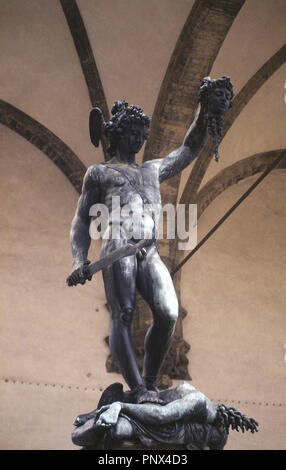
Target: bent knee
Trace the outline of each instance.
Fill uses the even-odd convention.
[[[130,307],[131,306],[127,306],[122,308],[113,315],[113,320],[116,326],[119,327],[124,326],[128,327],[131,325],[133,316],[134,308]]]

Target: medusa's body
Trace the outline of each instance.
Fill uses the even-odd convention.
[[[212,439],[219,437],[220,444],[226,441],[225,429],[217,430],[212,426],[216,418],[217,405],[213,403],[203,394],[185,382],[175,388],[158,394],[163,401],[168,401],[163,405],[151,403],[135,404],[117,401],[104,406],[88,415],[80,415],[75,422],[76,426],[72,434],[74,444],[83,446],[94,445],[101,437],[104,430],[108,433],[112,441],[117,442],[126,440],[133,441],[139,440],[144,446],[151,447],[160,443],[182,445],[195,448],[195,435],[198,430],[201,441],[204,430],[206,435],[200,445],[208,444],[212,433]]]
[[[253,433],[258,430],[258,424],[255,420],[244,415],[234,408],[228,408],[224,405],[215,403],[190,384],[183,382],[174,388],[159,392],[159,397],[162,401],[162,405],[153,403],[135,404],[128,401],[130,397],[130,392],[123,392],[122,385],[117,383],[110,386],[103,392],[98,408],[90,413],[78,416],[74,424],[76,426],[72,433],[72,439],[74,444],[82,446],[95,446],[99,449],[107,448],[112,445],[125,440],[141,442],[144,446],[151,447],[160,444],[174,444],[183,446],[189,449],[223,449],[227,440],[229,428],[245,431],[249,430]],[[103,402],[109,403],[100,407]]]

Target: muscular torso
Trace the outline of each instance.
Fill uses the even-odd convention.
[[[114,224],[119,224],[121,228],[120,230],[121,238],[130,238],[130,232],[134,239],[153,238],[159,221],[161,206],[160,186],[158,172],[158,168],[155,162],[147,162],[140,166],[136,164],[117,163],[111,163],[101,164],[96,167],[97,171],[97,180],[100,187],[100,202],[108,207],[109,213],[109,219],[107,227],[109,231]],[[119,212],[119,203],[120,205],[120,215]]]

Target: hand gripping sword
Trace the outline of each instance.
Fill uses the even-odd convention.
[[[115,262],[127,256],[135,255],[140,252],[141,249],[152,244],[154,241],[154,239],[143,239],[136,243],[132,243],[128,242],[123,246],[115,250],[109,254],[95,262],[89,265],[85,266],[84,271],[85,280],[90,278],[97,272],[109,266]],[[81,283],[81,281],[73,282],[70,275],[66,280],[68,286],[73,286]],[[82,277],[82,267],[78,267],[73,273],[74,274],[78,273]]]

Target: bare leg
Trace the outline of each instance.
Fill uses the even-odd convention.
[[[136,283],[137,261],[135,256],[128,256],[115,263],[103,271],[103,276],[107,301],[111,311],[112,319],[110,337],[110,349],[112,354],[118,362],[121,372],[127,384],[133,389],[139,386],[143,386],[143,381],[137,364],[135,348],[131,334],[131,324],[135,306],[136,294]],[[111,240],[105,242],[102,255],[106,254],[122,245],[123,240]]]
[[[178,303],[175,291],[171,277],[166,267],[160,258],[155,246],[151,246],[147,251],[147,255],[144,260],[138,262],[137,275],[137,286],[139,291],[150,307],[152,311],[154,321],[147,333],[145,340],[145,353],[143,373],[147,387],[151,390],[156,390],[156,380],[160,369],[169,349],[174,331],[176,322],[178,315]]]

